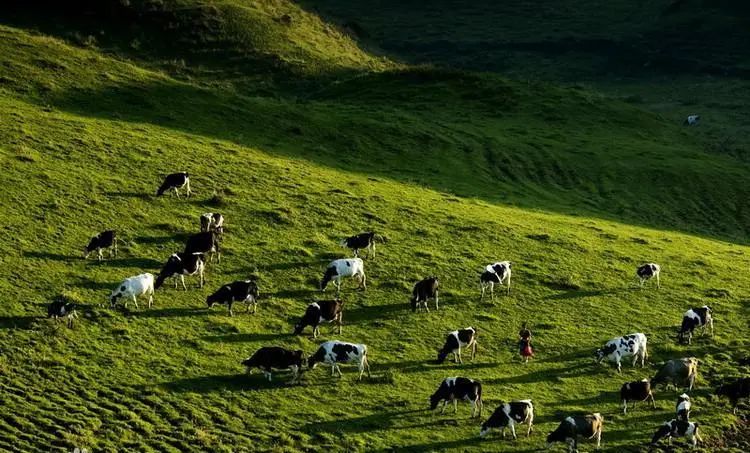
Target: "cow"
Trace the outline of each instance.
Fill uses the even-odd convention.
[[[342,328],[343,308],[344,302],[339,298],[334,300],[329,300],[319,301],[309,304],[305,313],[300,320],[294,327],[294,335],[300,335],[306,326],[312,326],[313,330],[313,338],[317,338],[319,334],[319,324],[325,322],[329,323],[334,322],[338,327],[338,334],[342,334]]]
[[[222,214],[218,213],[203,213],[200,217],[200,231],[202,232],[215,231],[219,234],[223,233],[223,228],[224,218]]]
[[[733,413],[736,414],[738,409],[738,403],[740,399],[745,399],[750,398],[750,378],[746,377],[744,378],[740,378],[733,381],[721,385],[717,388],[715,393],[718,395],[725,396],[730,400],[730,402],[733,407]]]
[[[476,338],[477,334],[476,330],[472,327],[469,327],[451,332],[447,336],[444,346],[438,350],[437,363],[442,364],[451,352],[454,356],[454,363],[462,363],[461,352],[461,347],[471,348],[471,360],[473,360],[476,354],[477,342]]]
[[[528,438],[533,430],[534,410],[531,399],[524,400],[513,401],[506,403],[501,401],[499,406],[490,417],[490,418],[481,425],[480,436],[483,437],[492,429],[500,429],[502,434],[502,438],[505,439],[505,428],[509,427],[514,439],[517,439],[515,428],[516,423],[521,424],[525,423],[528,425],[527,434]]]
[[[137,297],[144,295],[148,295],[148,306],[150,309],[153,303],[154,285],[154,276],[150,273],[146,273],[125,279],[110,295],[110,307],[114,308],[121,297],[124,301],[124,307],[127,308],[128,299],[132,298],[137,310],[138,308]]]
[[[367,346],[363,344],[357,344],[338,341],[328,341],[321,344],[319,348],[308,360],[308,368],[311,370],[315,368],[319,362],[331,365],[332,375],[333,377],[337,371],[341,378],[342,374],[338,364],[341,363],[354,362],[358,364],[359,374],[358,380],[360,381],[366,368],[369,379],[370,376],[370,368],[367,357]]]
[[[259,349],[250,357],[241,362],[247,369],[249,375],[254,367],[261,369],[265,377],[271,382],[273,369],[290,369],[293,374],[290,383],[293,383],[299,380],[303,369],[304,357],[302,350],[291,351],[281,347],[263,347]]]
[[[688,358],[676,359],[670,360],[664,363],[655,376],[651,380],[651,385],[655,387],[660,384],[668,385],[670,383],[674,385],[680,384],[686,386],[688,391],[692,390],[697,376],[698,368],[698,360],[692,356]]]
[[[512,263],[508,261],[503,261],[488,265],[486,267],[480,276],[480,283],[481,295],[480,300],[483,300],[486,289],[489,287],[491,295],[491,300],[494,300],[494,286],[497,284],[502,286],[504,283],[507,287],[507,294],[510,295],[511,283],[511,271]]]
[[[713,334],[713,327],[712,308],[705,304],[704,306],[691,308],[685,312],[678,336],[678,340],[683,343],[687,340],[687,344],[691,344],[693,333],[696,327],[702,327],[702,331],[705,335],[706,327],[710,328],[711,337]]]
[[[434,276],[428,277],[416,283],[413,289],[410,302],[413,313],[423,308],[429,313],[428,300],[432,297],[435,301],[435,309],[439,310],[439,282],[437,277]]]
[[[212,262],[215,254],[217,257],[217,262],[220,263],[221,257],[220,243],[221,241],[220,235],[215,231],[210,231],[206,232],[199,232],[188,237],[184,251],[185,254],[204,254],[209,256],[209,261]]]
[[[155,280],[154,289],[159,289],[167,278],[174,277],[174,287],[177,288],[177,278],[179,277],[184,290],[187,290],[184,279],[185,275],[193,276],[198,274],[199,280],[199,288],[202,288],[204,284],[204,274],[205,264],[202,255],[196,254],[175,253],[171,255],[160,271]]]
[[[693,115],[688,115],[684,122],[683,121],[683,125],[689,126],[693,126],[698,125],[698,124],[700,120],[700,115],[692,114]]]
[[[698,441],[702,442],[698,432],[699,427],[698,423],[674,419],[661,425],[652,438],[651,443],[651,449],[655,448],[657,443],[663,438],[667,438],[670,446],[673,437],[685,437],[694,449],[697,445]]]
[[[257,312],[257,303],[259,296],[259,289],[257,283],[253,280],[239,280],[222,286],[212,294],[207,297],[206,301],[208,310],[217,304],[222,304],[227,305],[230,315],[233,316],[233,312],[232,307],[234,302],[246,303],[246,312],[249,312],[250,304],[253,304],[253,313]]]
[[[647,263],[640,266],[636,269],[636,275],[639,280],[641,289],[644,286],[645,282],[652,278],[656,278],[657,288],[660,288],[660,265],[653,263]]]
[[[688,421],[689,419],[691,407],[692,406],[690,396],[684,393],[677,397],[677,400],[675,405],[676,417],[677,420]]]
[[[626,357],[633,356],[633,365],[634,367],[640,358],[642,368],[648,356],[647,347],[647,339],[644,333],[636,333],[615,338],[609,341],[601,348],[595,352],[597,362],[601,362],[606,358],[608,361],[616,363],[618,372],[621,372],[621,360]]]
[[[341,247],[346,247],[353,250],[355,257],[359,257],[359,249],[365,249],[368,251],[367,258],[375,257],[375,238],[376,236],[374,232],[365,232],[343,239],[340,243]]]
[[[78,315],[74,303],[67,300],[63,297],[58,297],[48,305],[48,318],[51,318],[57,321],[62,318],[66,319],[68,328],[72,328],[74,319],[78,317]]]
[[[627,414],[628,402],[633,400],[633,408],[635,408],[636,403],[650,400],[654,409],[656,406],[652,390],[648,379],[642,379],[644,380],[628,382],[622,385],[620,393],[620,399],[623,405],[623,414]]]
[[[604,419],[600,413],[593,413],[593,414],[574,416],[570,416],[564,419],[556,429],[548,435],[546,440],[548,449],[555,442],[565,442],[569,444],[569,453],[577,452],[578,436],[582,436],[588,439],[596,439],[597,448],[601,447],[601,440],[603,424]]]
[[[337,294],[340,294],[341,280],[346,277],[353,277],[358,279],[360,288],[366,291],[366,276],[364,270],[363,260],[359,258],[351,258],[349,259],[338,259],[331,262],[327,267],[320,284],[320,290],[324,292],[330,281],[336,286]]]
[[[92,251],[97,251],[97,257],[99,261],[103,260],[103,255],[102,250],[105,249],[110,248],[110,258],[117,255],[117,239],[116,232],[112,230],[108,230],[102,232],[91,238],[87,246],[84,247],[83,258],[86,260]]]
[[[186,187],[186,196],[189,197],[192,193],[190,187],[190,180],[187,172],[180,172],[167,175],[158,190],[156,195],[159,196],[170,190],[174,190],[175,195],[179,198],[179,188]]]
[[[435,410],[440,402],[443,402],[441,413],[444,413],[446,405],[452,401],[454,405],[454,415],[457,411],[457,404],[458,400],[463,400],[468,401],[471,405],[471,416],[475,418],[475,413],[478,408],[476,416],[481,417],[483,404],[482,399],[482,386],[480,382],[472,379],[461,377],[450,377],[444,379],[434,394],[430,395],[430,410]]]

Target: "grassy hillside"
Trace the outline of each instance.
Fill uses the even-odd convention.
[[[569,412],[598,410],[605,415],[604,451],[641,451],[657,425],[671,417],[675,391],[657,392],[658,410],[640,408],[626,417],[619,415],[616,393],[622,381],[653,375],[659,361],[693,354],[702,359],[694,415],[712,446],[735,420],[725,403],[709,394],[721,378],[749,372],[733,360],[748,350],[748,247],[709,236],[745,238],[746,168],[732,157],[703,154],[690,135],[654,115],[582,90],[506,81],[497,77],[431,69],[349,65],[369,72],[308,76],[316,90],[284,89],[258,73],[239,71],[238,82],[225,83],[226,70],[218,66],[216,84],[197,61],[176,73],[148,54],[79,47],[17,27],[0,26],[0,191],[8,240],[0,242],[0,344],[0,390],[5,410],[0,413],[0,448],[10,450],[176,451],[401,450],[532,451]],[[153,309],[111,310],[101,305],[113,287],[125,277],[157,269],[197,226],[197,215],[215,209],[227,217],[224,260],[209,267],[205,289],[159,289]],[[337,245],[341,237],[368,228],[387,237],[376,260],[365,262],[370,284],[367,293],[345,290],[344,334],[339,337],[323,326],[320,341],[289,335],[308,302],[324,296],[314,290],[327,261],[347,254]],[[243,375],[239,362],[262,345],[279,345],[311,352],[328,337],[369,344],[374,378],[355,385],[353,369],[344,366],[344,379],[331,379],[324,368],[308,373],[300,387]],[[477,378],[485,384],[486,418],[501,399],[532,397],[537,407],[536,434],[516,442],[478,438],[479,425],[462,406],[457,417],[429,414],[426,400],[442,379],[453,374]],[[592,351],[610,337],[635,331],[649,334],[651,361],[647,370],[624,368],[623,375],[592,363]],[[257,274],[264,297],[256,315],[205,309],[205,297],[223,283]],[[430,365],[447,331],[470,325],[478,327],[480,349],[475,363]],[[716,309],[716,338],[698,338],[690,348],[674,343],[680,316],[690,305],[708,303]],[[514,294],[480,303],[476,281],[481,266],[497,258],[514,261]],[[441,311],[413,316],[406,303],[413,282],[431,273],[441,276]],[[100,263],[80,260],[79,250],[93,233],[115,227],[124,241],[119,258]],[[61,293],[79,303],[83,319],[71,330],[42,319],[47,301]],[[189,170],[196,197],[179,200],[152,196],[164,173]],[[635,290],[632,269],[648,259],[663,264],[663,290]],[[516,358],[515,335],[522,321],[531,322],[538,358],[524,367]],[[253,80],[269,80],[266,93],[243,90]],[[257,8],[295,8],[286,2],[247,2]]]

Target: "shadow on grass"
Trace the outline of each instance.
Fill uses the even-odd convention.
[[[131,198],[138,198],[143,200],[147,200],[156,197],[150,193],[140,192],[135,192],[113,191],[103,193],[106,196],[112,197]],[[155,189],[154,192],[155,195]]]
[[[23,257],[33,258],[37,258],[58,261],[69,261],[78,259],[82,259],[82,255],[68,255],[52,253],[36,251],[27,251],[23,252]]]
[[[267,333],[251,333],[233,334],[209,336],[200,337],[202,340],[212,342],[242,343],[246,342],[267,341],[273,341],[292,336],[291,327],[289,333],[279,333],[275,334]]]
[[[545,297],[546,300],[565,300],[592,297],[596,297],[621,293],[628,291],[624,288],[619,289],[588,290],[571,290],[552,295]]]
[[[384,305],[363,306],[350,309],[344,308],[344,321],[357,322],[377,319],[382,321],[389,314],[401,311],[405,311],[408,307],[407,304],[382,304]]]
[[[147,308],[147,301],[145,300],[139,302],[139,310],[133,310],[132,301],[129,305],[130,309],[124,312],[127,316],[131,316],[145,318],[158,318],[181,317],[204,316],[209,314],[208,310],[204,309],[190,308],[165,308],[161,309]]]
[[[31,328],[34,321],[44,319],[44,317],[40,316],[6,316],[4,317],[0,317],[0,329],[14,329],[14,328],[27,330]]]
[[[76,284],[76,286],[87,289],[96,290],[112,290],[117,287],[117,283],[113,282],[103,282],[94,280],[87,278],[80,278]]]
[[[134,241],[139,244],[152,244],[161,245],[166,243],[175,242],[185,242],[190,234],[187,233],[174,233],[168,236],[138,236],[134,238]],[[182,247],[177,248],[181,250],[175,250],[177,251],[181,251]]]
[[[259,265],[258,268],[263,271],[286,270],[300,268],[304,268],[311,265],[309,262],[296,261],[294,262],[272,263],[263,265]]]
[[[452,370],[454,372],[496,367],[496,363],[489,363],[471,362],[465,359],[463,364],[458,364],[451,362],[445,362],[442,364],[437,364],[434,357],[421,360],[413,360],[398,362],[383,362],[371,361],[370,363],[374,372],[379,371],[396,370],[401,373],[412,373],[436,370]]]
[[[319,297],[323,301],[325,293],[321,293],[314,289],[296,289],[294,290],[283,290],[272,293],[272,297],[283,298],[296,298],[305,297],[311,299],[306,301],[308,303],[314,302],[313,298]]]
[[[208,393],[223,391],[264,390],[289,386],[286,382],[286,376],[277,376],[274,372],[274,381],[270,382],[261,374],[250,375],[243,373],[235,373],[227,375],[212,375],[181,379],[160,384],[163,387],[169,390],[177,392],[185,392]]]
[[[472,446],[476,446],[485,441],[477,435],[476,436],[452,441],[440,441],[407,446],[399,448],[399,451],[406,452],[422,452],[445,451],[451,450],[458,451],[462,451],[467,448]]]
[[[359,433],[368,432],[372,430],[395,429],[399,429],[403,427],[404,416],[411,414],[426,413],[427,409],[416,409],[410,410],[385,412],[381,412],[359,417],[321,422],[312,422],[305,425],[302,430],[309,433],[325,432],[334,433],[340,432],[353,433]]]
[[[581,364],[564,369],[550,370],[540,370],[525,374],[499,378],[487,379],[485,383],[500,384],[521,384],[557,380],[563,378],[569,378],[592,374],[595,373],[590,364]]]
[[[102,261],[91,261],[87,264],[91,266],[126,267],[142,269],[159,269],[163,264],[155,259],[131,257],[133,258],[122,258],[106,259]]]
[[[579,359],[590,359],[591,364],[594,364],[594,353],[597,348],[592,346],[591,348],[582,348],[562,354],[544,356],[536,360],[537,362],[544,363],[559,363]],[[538,349],[535,353],[539,354]]]

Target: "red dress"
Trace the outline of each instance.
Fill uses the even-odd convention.
[[[530,344],[531,338],[531,333],[527,328],[519,332],[520,339],[519,344],[519,352],[521,356],[526,357],[530,357],[534,355],[533,350]]]

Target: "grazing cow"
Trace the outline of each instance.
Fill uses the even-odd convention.
[[[555,431],[551,432],[547,437],[547,448],[551,447],[552,443],[557,442],[565,442],[569,444],[569,452],[577,452],[578,436],[582,436],[588,439],[596,438],[597,448],[601,446],[601,438],[604,419],[600,413],[593,413],[593,414],[574,416],[569,416],[562,421]]]
[[[454,405],[454,413],[457,413],[457,404],[458,400],[462,400],[469,401],[472,409],[471,416],[475,417],[475,412],[478,408],[477,416],[481,417],[483,404],[482,399],[482,386],[480,382],[472,379],[461,377],[449,377],[444,380],[433,395],[430,396],[430,409],[435,410],[440,402],[443,402],[441,413],[444,413],[446,405],[452,401]]]
[[[200,216],[200,231],[202,232],[215,231],[220,234],[223,232],[223,228],[224,218],[222,214],[218,213],[205,213]]]
[[[700,120],[700,115],[696,115],[695,114],[687,116],[687,117],[683,123],[685,125],[689,126],[693,126],[698,124]]]
[[[683,393],[677,397],[676,406],[675,404],[676,416],[677,420],[687,421],[689,419],[691,407],[692,406],[690,398],[687,394]]]
[[[346,247],[353,250],[355,257],[359,257],[358,253],[360,249],[365,249],[368,251],[367,258],[369,258],[371,254],[374,259],[375,255],[375,232],[365,232],[343,239],[340,244],[342,247]]]
[[[740,378],[728,383],[722,384],[717,388],[715,393],[718,395],[726,396],[730,401],[733,407],[733,413],[737,413],[738,400],[750,398],[750,378],[746,377],[744,378]]]
[[[504,283],[507,287],[507,294],[510,295],[511,281],[511,270],[512,264],[508,261],[503,261],[488,265],[487,266],[480,276],[481,299],[483,299],[485,294],[486,288],[489,287],[491,295],[491,299],[494,300],[494,286],[497,284],[502,286]]]
[[[235,281],[229,284],[224,285],[207,297],[206,302],[209,309],[218,304],[222,304],[227,305],[230,315],[233,316],[233,312],[232,307],[234,302],[246,303],[246,312],[249,312],[250,304],[253,304],[253,313],[257,312],[257,303],[259,295],[259,289],[257,283],[253,280],[245,280],[243,281]]]
[[[187,290],[184,279],[185,275],[193,276],[197,274],[199,278],[199,288],[202,288],[204,284],[204,272],[205,264],[201,255],[197,254],[174,253],[167,261],[156,278],[154,289],[159,289],[167,278],[173,277],[175,289],[177,288],[177,278],[179,277],[184,290]]]
[[[640,283],[640,287],[643,287],[644,283],[652,278],[656,278],[657,288],[660,288],[660,265],[653,263],[647,263],[638,267],[636,271],[636,275]]]
[[[437,277],[433,276],[424,279],[415,284],[410,302],[413,313],[423,308],[429,313],[428,300],[433,297],[435,301],[435,309],[439,310],[439,282]]]
[[[698,423],[674,419],[672,421],[666,422],[658,428],[651,441],[651,449],[655,448],[657,443],[663,438],[667,438],[670,446],[673,437],[685,437],[691,444],[694,449],[697,445],[698,441],[702,442],[698,432],[699,427]]]
[[[177,197],[179,198],[179,188],[186,187],[186,196],[190,196],[192,193],[190,187],[190,182],[188,172],[180,172],[167,175],[162,184],[157,191],[157,196],[160,196],[169,190],[173,190]]]
[[[263,347],[259,349],[250,357],[241,362],[247,369],[249,375],[254,367],[261,369],[264,375],[270,383],[272,379],[272,369],[290,369],[293,374],[290,384],[298,381],[301,376],[304,359],[303,350],[290,351],[281,347]]]
[[[656,407],[654,397],[651,388],[650,383],[648,379],[642,379],[644,380],[628,382],[622,385],[620,393],[620,398],[623,405],[623,414],[627,414],[628,402],[633,400],[633,408],[635,408],[636,403],[639,402],[650,400],[654,408]]]
[[[308,359],[308,369],[314,369],[318,363],[323,363],[331,365],[332,373],[333,377],[337,371],[340,378],[342,375],[338,363],[355,362],[358,364],[359,374],[358,380],[361,381],[363,374],[366,368],[368,374],[368,378],[371,377],[370,373],[370,369],[367,357],[367,346],[363,344],[356,344],[338,341],[328,341],[321,344],[318,350]]]
[[[154,283],[154,275],[149,273],[145,273],[125,279],[110,295],[110,304],[111,308],[115,307],[119,299],[123,297],[124,303],[124,307],[127,308],[128,299],[131,297],[137,310],[138,308],[137,297],[144,295],[148,295],[148,306],[150,309],[153,303]]]
[[[353,277],[359,280],[359,286],[366,291],[366,276],[364,270],[363,260],[359,258],[352,258],[350,259],[338,259],[331,262],[327,267],[320,284],[320,290],[324,292],[329,282],[332,281],[336,287],[338,295],[340,292],[341,280],[346,277]]]
[[[85,260],[91,252],[96,251],[97,253],[98,260],[103,260],[103,255],[102,250],[111,247],[110,253],[110,257],[117,257],[117,242],[116,231],[108,230],[95,235],[97,236],[92,237],[88,245],[84,248],[83,257]]]
[[[706,327],[710,328],[711,337],[713,334],[713,324],[712,311],[711,307],[704,305],[705,306],[692,308],[685,312],[678,336],[679,341],[684,343],[687,338],[687,344],[691,344],[694,329],[697,327],[702,327],[702,331],[705,335]]]
[[[448,334],[444,346],[438,350],[437,364],[442,364],[450,353],[454,354],[454,363],[463,363],[461,357],[461,347],[471,348],[471,360],[473,360],[476,353],[477,343],[476,339],[477,335],[476,329],[472,327],[469,327],[454,331]]]
[[[217,257],[217,261],[219,264],[221,259],[220,242],[220,235],[215,231],[195,233],[187,238],[184,254],[205,254],[209,256],[209,262],[213,261],[214,253]]]
[[[645,365],[645,361],[648,356],[647,347],[647,339],[644,333],[635,333],[613,339],[609,341],[601,348],[595,352],[597,362],[601,362],[606,358],[608,361],[616,363],[618,372],[621,372],[621,360],[626,357],[633,356],[633,365],[634,367],[639,359],[643,368]]]
[[[526,399],[506,403],[501,401],[499,406],[490,417],[490,418],[481,425],[480,436],[483,437],[492,429],[500,429],[502,434],[502,438],[505,439],[505,428],[509,427],[514,439],[517,439],[515,428],[516,423],[522,424],[524,423],[528,424],[527,437],[529,437],[533,429],[534,411],[533,405],[531,399]]]
[[[319,334],[319,324],[325,322],[329,323],[334,322],[338,327],[338,334],[342,334],[342,326],[343,308],[344,302],[340,299],[328,300],[320,301],[309,304],[304,315],[295,326],[294,331],[295,336],[301,334],[306,326],[313,326],[313,337],[316,338]]]
[[[78,317],[74,303],[69,301],[62,297],[58,297],[48,305],[48,318],[51,318],[57,321],[61,318],[66,318],[67,324],[69,328],[72,328],[74,319]]]
[[[671,383],[676,387],[678,384],[687,386],[687,391],[692,390],[698,371],[698,360],[695,357],[667,360],[651,381],[652,386],[656,386],[663,383],[665,386]]]

